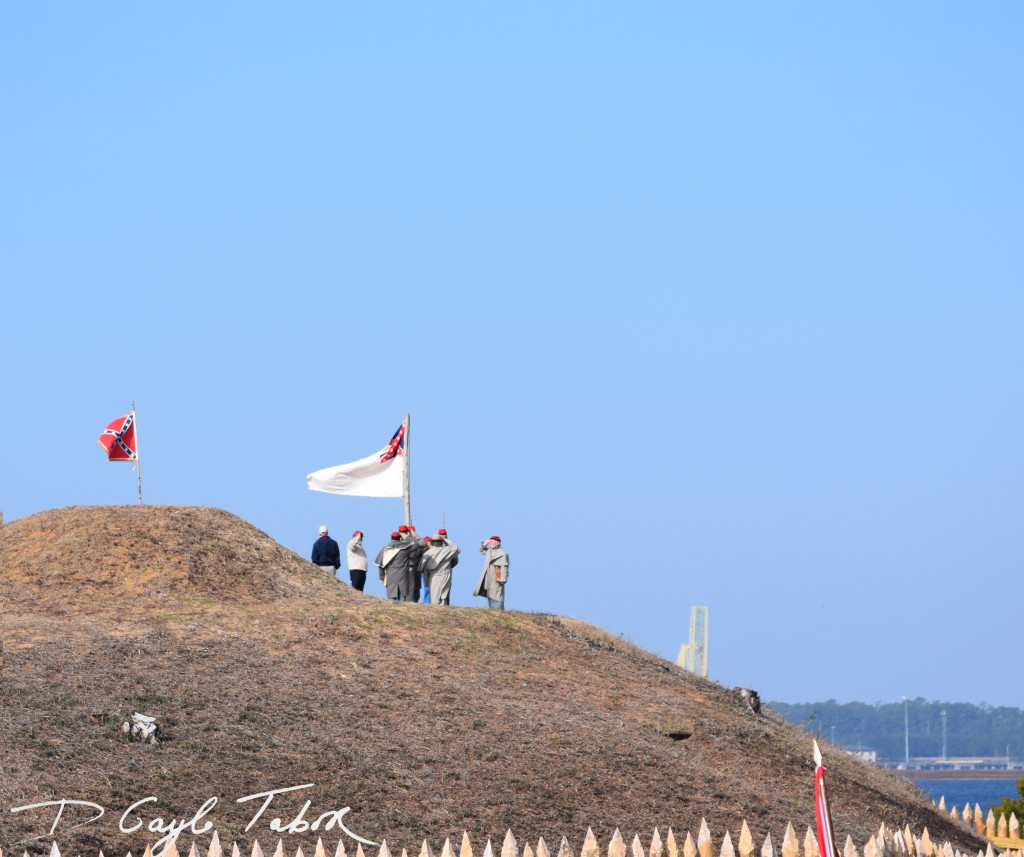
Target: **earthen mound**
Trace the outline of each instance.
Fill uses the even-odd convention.
[[[158,506],[80,506],[41,512],[13,522],[5,526],[6,560],[3,572],[16,593],[31,595],[33,587],[55,592],[75,591],[74,600],[115,592],[146,597],[161,593],[206,594],[228,601],[291,597],[308,588],[309,564],[245,521],[225,511],[212,508],[162,505]]]
[[[588,826],[605,842],[615,828],[649,837],[653,828],[696,831],[706,817],[716,838],[747,821],[758,842],[768,833],[779,844],[790,822],[802,833],[814,823],[811,737],[769,710],[757,713],[738,692],[690,674],[584,622],[538,614],[388,602],[340,583],[235,516],[213,508],[153,507],[73,507],[37,514],[3,526],[3,664],[0,676],[0,848],[45,854],[51,819],[8,809],[61,798],[92,801],[108,809],[102,820],[79,828],[72,808],[57,835],[64,854],[141,853],[148,834],[121,834],[117,822],[130,803],[151,795],[159,799],[148,816],[190,817],[212,795],[220,799],[214,818],[222,836],[244,842],[273,840],[264,821],[245,831],[254,809],[236,799],[272,789],[311,784],[309,790],[280,796],[272,814],[289,819],[310,799],[312,814],[350,806],[349,829],[375,841],[387,839],[395,854],[469,832],[475,841],[500,840],[507,828],[530,840],[581,842]],[[860,847],[880,824],[922,830],[974,853],[984,843],[936,811],[911,784],[826,745],[835,827],[841,844],[848,832]],[[134,711],[157,718],[160,744],[133,743],[118,728]],[[313,853],[317,834],[289,836],[287,848]],[[454,585],[469,587],[473,574],[458,567]]]

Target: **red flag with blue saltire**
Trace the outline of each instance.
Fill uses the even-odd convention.
[[[135,411],[113,420],[99,437],[98,442],[107,452],[108,461],[117,461],[138,462],[138,450],[135,425]]]
[[[838,851],[835,841],[829,806],[826,793],[824,777],[826,770],[822,763],[822,756],[816,741],[814,741],[815,777],[815,803],[819,854],[823,857],[837,857]]]

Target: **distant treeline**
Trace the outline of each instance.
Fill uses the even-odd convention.
[[[942,711],[946,713],[946,757],[1006,757],[1008,746],[1011,758],[1024,757],[1024,711],[1018,708],[933,701],[918,698],[907,702],[910,756],[941,757],[943,750]],[[880,759],[903,760],[905,749],[904,702],[870,704],[855,702],[840,704],[833,700],[822,702],[793,704],[770,701],[769,706],[787,719],[848,749],[875,749]]]

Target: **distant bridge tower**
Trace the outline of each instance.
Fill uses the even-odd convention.
[[[707,678],[708,620],[708,608],[704,606],[693,606],[691,612],[689,634],[689,644],[682,644],[676,663],[688,671]]]

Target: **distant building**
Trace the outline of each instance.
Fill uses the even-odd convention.
[[[854,750],[847,750],[848,753],[853,756],[871,764],[877,764],[878,760],[877,750],[868,748],[859,747]]]

